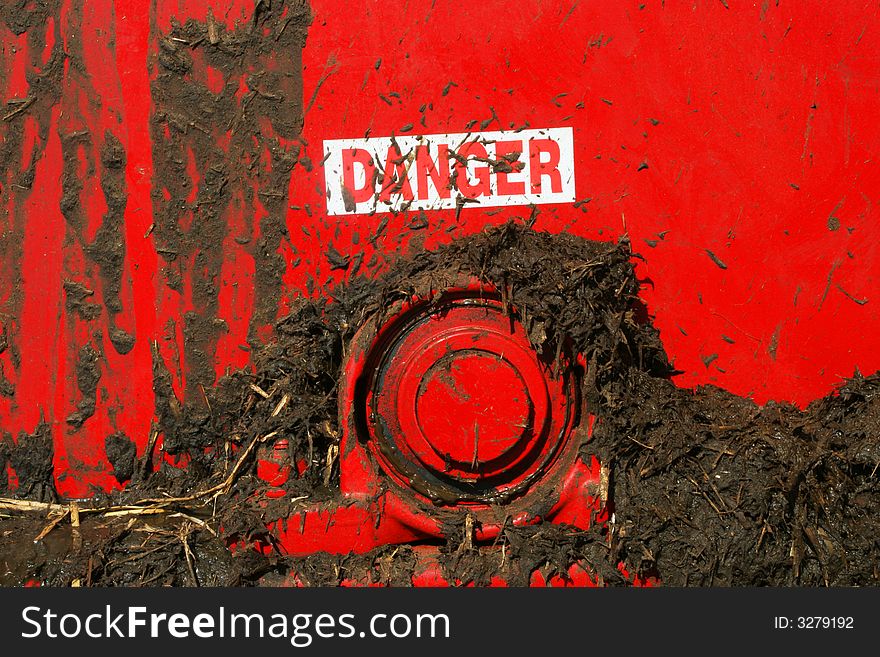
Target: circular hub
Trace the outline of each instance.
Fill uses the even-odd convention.
[[[545,363],[531,346],[523,326],[503,312],[500,301],[483,291],[448,294],[444,301],[411,308],[384,326],[368,355],[357,405],[369,445],[384,470],[394,479],[441,504],[498,502],[525,491],[553,462],[567,438],[576,415],[577,388],[568,367]]]
[[[487,468],[489,464],[513,450],[523,437],[528,427],[531,406],[527,387],[518,371],[507,361],[492,353],[473,350],[461,350],[437,361],[422,378],[416,402],[416,419],[419,429],[434,453],[467,472],[478,472]],[[431,453],[416,453],[422,461],[432,458]]]

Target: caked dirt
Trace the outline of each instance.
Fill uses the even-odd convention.
[[[178,350],[177,333],[182,335],[178,377],[188,380],[183,404],[206,413],[203,389],[214,385],[218,343],[230,330],[220,311],[221,267],[238,258],[252,262],[253,309],[243,342],[258,346],[276,318],[287,261],[284,256],[290,175],[300,156],[303,115],[301,54],[312,17],[307,0],[258,1],[248,21],[227,22],[209,12],[205,21],[173,18],[168,26],[151,23],[149,39],[155,50],[143,63],[149,73],[150,115],[133,119],[123,100],[128,82],[116,55],[126,47],[113,3],[9,0],[0,6],[0,30],[8,41],[2,58],[3,119],[0,123],[0,194],[4,197],[0,252],[0,399],[12,415],[41,402],[20,383],[35,354],[21,351],[26,332],[59,333],[62,366],[46,372],[51,387],[66,386],[61,414],[64,425],[51,427],[56,441],[62,433],[72,446],[86,444],[94,425],[116,411],[105,397],[121,383],[117,378],[156,338],[168,350]],[[22,321],[26,302],[22,278],[38,279],[29,269],[24,244],[39,224],[59,240],[61,276],[47,279],[40,291],[47,296],[45,325]],[[154,335],[136,335],[134,302],[136,279],[154,274],[136,253],[144,245],[156,254],[156,280],[162,284],[155,303],[163,320]],[[128,185],[136,133],[150,136],[151,185],[146,200]],[[130,229],[147,200],[152,220],[134,247]],[[71,463],[89,460],[73,448],[68,455]],[[23,82],[14,84],[12,71],[23,71]],[[61,298],[56,321],[51,300]],[[39,180],[53,177],[52,190]],[[51,499],[53,486],[47,486],[44,498]],[[51,211],[33,208],[43,201]],[[125,363],[114,371],[109,362]]]
[[[378,278],[357,277],[334,289],[330,301],[299,300],[276,326],[276,339],[254,355],[255,370],[231,374],[207,389],[204,409],[176,399],[160,357],[154,360],[157,426],[165,454],[186,459],[186,467],[175,467],[154,448],[139,457],[126,435],[107,438],[108,456],[125,490],[55,514],[0,507],[0,582],[7,585],[245,585],[296,581],[308,585],[336,585],[346,582],[410,585],[421,546],[388,546],[364,555],[289,557],[277,549],[266,524],[291,513],[301,501],[334,503],[338,496],[338,471],[330,455],[338,442],[337,383],[348,343],[365,320],[381,315],[396,302],[419,294],[430,302],[430,291],[472,275],[501,291],[509,312],[523,324],[536,350],[555,358],[565,346],[584,355],[583,398],[598,420],[591,439],[579,446],[582,459],[599,458],[609,471],[608,520],[587,531],[547,523],[521,528],[506,526],[491,546],[478,544],[464,521],[435,546],[438,571],[451,583],[485,585],[497,574],[513,585],[528,584],[534,573],[563,576],[576,562],[601,584],[628,585],[637,577],[682,586],[832,586],[878,583],[880,512],[880,376],[855,376],[832,394],[803,410],[784,404],[759,405],[715,387],[678,389],[659,335],[640,303],[630,244],[590,242],[570,235],[549,235],[512,222],[438,249],[400,259]],[[19,475],[21,499],[43,499],[51,480],[51,446],[40,440],[39,432],[25,440],[0,442],[0,466],[8,460]],[[284,497],[269,500],[255,472],[259,436],[286,438],[291,458],[303,471],[287,480]],[[262,554],[249,547],[255,540],[270,547]],[[289,399],[282,412],[272,414],[283,396]]]

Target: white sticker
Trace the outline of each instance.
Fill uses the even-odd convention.
[[[458,207],[492,207],[575,202],[573,131],[569,127],[551,129],[369,138],[324,141],[324,164],[328,215],[339,215],[408,210],[454,209]]]

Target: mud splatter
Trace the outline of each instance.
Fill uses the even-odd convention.
[[[130,352],[133,348],[135,344],[135,336],[118,327],[111,327],[108,337],[118,354],[124,355]]]
[[[119,139],[108,130],[104,136],[104,143],[101,149],[101,162],[102,166],[101,185],[107,208],[103,221],[87,251],[93,261],[99,265],[103,283],[103,293],[104,303],[111,316],[121,312],[120,291],[125,253],[124,228],[124,216],[127,200],[125,181],[125,151]]]
[[[35,499],[41,501],[52,501],[58,498],[55,490],[53,461],[54,449],[50,425],[42,421],[33,433],[21,432],[18,436],[14,447],[9,458],[10,464],[18,479],[18,486],[17,493],[20,497]]]
[[[59,122],[63,161],[61,211],[70,229],[68,240],[79,244],[87,260],[83,276],[91,277],[91,263],[96,264],[100,277],[100,300],[106,308],[111,325],[115,316],[123,310],[120,295],[125,254],[124,215],[128,198],[125,177],[126,154],[121,141],[109,128],[101,135],[94,135],[88,127],[94,124],[105,101],[98,92],[86,66],[82,9],[74,6],[66,15],[69,33],[65,39],[69,64],[63,80],[64,97],[75,102],[65,102],[66,119]],[[89,218],[82,204],[85,183],[98,179],[106,209],[93,236],[89,237]],[[89,321],[99,318],[90,306],[87,313],[79,312],[80,318]],[[114,37],[112,24],[107,39],[111,49]],[[68,304],[72,298],[68,290]],[[80,96],[85,102],[76,102]]]
[[[79,318],[85,321],[90,321],[98,318],[101,313],[101,306],[88,300],[94,296],[94,291],[88,288],[81,283],[69,280],[65,280],[63,284],[66,300],[66,309],[69,314],[77,314]]]
[[[347,582],[408,585],[418,576],[428,548],[439,573],[451,583],[487,585],[496,575],[515,585],[562,577],[576,564],[597,584],[629,585],[618,566],[635,575],[681,586],[760,585],[862,585],[878,583],[880,492],[875,476],[880,460],[880,376],[857,376],[804,411],[784,404],[758,405],[712,386],[689,391],[676,387],[659,335],[641,309],[629,242],[597,244],[568,235],[541,234],[510,223],[396,263],[379,279],[356,278],[334,290],[330,303],[300,299],[276,327],[278,340],[255,353],[256,372],[237,372],[206,391],[206,410],[201,412],[178,401],[161,356],[153,352],[158,426],[165,436],[164,451],[192,458],[186,470],[168,466],[164,459],[112,499],[126,501],[157,493],[181,494],[224,478],[236,451],[259,435],[284,435],[295,471],[284,487],[289,496],[270,501],[251,461],[218,504],[209,522],[224,530],[218,537],[192,523],[155,532],[150,554],[128,559],[137,548],[119,525],[104,521],[111,538],[94,538],[103,555],[89,580],[95,584],[292,583],[329,586]],[[584,398],[597,419],[593,435],[578,447],[584,461],[598,457],[608,470],[608,504],[589,531],[545,523],[527,527],[503,527],[497,541],[479,544],[466,521],[445,523],[445,535],[431,545],[382,547],[363,555],[264,556],[252,550],[226,552],[225,543],[276,545],[266,523],[291,514],[302,495],[331,507],[339,503],[338,471],[326,471],[328,450],[339,443],[337,383],[349,340],[369,316],[382,317],[396,301],[419,295],[430,303],[432,290],[458,283],[473,276],[501,291],[508,309],[526,328],[537,350],[554,355],[562,343],[585,356]],[[43,582],[61,584],[88,574],[86,556],[42,559],[37,570]],[[43,469],[24,471],[26,486],[51,481],[51,440],[35,441]],[[195,555],[199,571],[187,569],[182,539]],[[284,413],[272,414],[282,396],[289,398]],[[28,444],[35,438],[21,437],[12,459]]]
[[[0,192],[14,201],[0,209],[4,216],[5,231],[0,232],[0,312],[9,317],[20,317],[22,301],[20,282],[25,228],[28,224],[26,202],[33,192],[37,164],[43,158],[50,136],[53,109],[60,101],[65,56],[60,28],[60,0],[29,1],[15,0],[0,4],[0,26],[10,34],[17,36],[26,35],[27,53],[9,56],[25,58],[24,67],[28,88],[27,96],[6,98],[3,120],[0,124]],[[18,342],[19,326],[14,321],[11,325],[4,322],[4,334],[8,339],[11,360],[16,370],[20,368],[21,357]],[[23,153],[27,152],[30,144],[26,144],[25,123],[31,119],[35,128],[32,147],[27,161],[22,162]],[[54,23],[53,44],[44,63],[43,56],[47,51],[47,34],[49,26]]]
[[[76,376],[77,386],[82,396],[77,405],[77,411],[68,416],[67,422],[77,429],[89,418],[94,415],[97,401],[97,388],[101,377],[100,362],[102,358],[102,353],[94,348],[91,344],[86,344],[80,349],[76,366]],[[100,345],[100,338],[96,341]]]
[[[6,377],[3,363],[0,363],[0,395],[10,398],[15,397],[15,385],[10,381]]]
[[[113,472],[114,476],[121,485],[132,479],[135,471],[137,452],[136,444],[123,432],[117,432],[108,436],[105,440],[105,450],[107,457],[113,468]]]
[[[155,110],[151,118],[155,170],[154,187],[155,233],[168,287],[182,292],[181,280],[191,280],[193,311],[185,314],[185,340],[186,404],[204,404],[201,390],[214,384],[214,356],[219,335],[227,328],[219,319],[218,290],[226,237],[238,237],[237,245],[246,245],[255,263],[254,304],[249,341],[258,342],[255,328],[275,322],[285,261],[278,249],[287,236],[285,223],[290,175],[300,153],[298,138],[302,125],[301,53],[311,15],[306,1],[294,0],[287,2],[259,3],[251,23],[232,30],[214,21],[174,23],[169,34],[159,34],[158,73],[151,87]]]
[[[0,432],[0,493],[6,494],[9,486],[7,465],[10,458],[13,446],[12,437],[10,432]]]

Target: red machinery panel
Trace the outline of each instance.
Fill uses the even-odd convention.
[[[876,3],[692,2],[483,1],[478,3],[293,1],[51,0],[9,3],[0,10],[3,168],[0,184],[0,431],[14,440],[49,426],[58,494],[75,499],[119,487],[106,454],[107,437],[124,433],[143,454],[155,419],[153,362],[164,362],[179,400],[198,405],[220,375],[252,365],[251,354],[298,296],[320,297],[355,273],[376,275],[390,254],[419,252],[517,216],[534,218],[534,229],[612,242],[627,234],[638,252],[644,299],[685,388],[709,382],[758,401],[787,400],[803,406],[855,372],[880,369],[880,317],[873,293],[878,283],[877,209],[880,90],[880,17]],[[521,329],[505,321],[495,293],[462,280],[441,316],[402,306],[387,324],[363,328],[343,377],[343,494],[366,503],[385,479],[393,486],[380,510],[358,503],[332,512],[313,508],[275,529],[291,552],[359,549],[436,535],[444,510],[426,514],[410,501],[454,500],[478,514],[492,501],[518,499],[526,523],[535,512],[528,495],[553,468],[565,474],[539,514],[577,525],[589,523],[599,466],[576,463],[567,451],[572,431],[588,431],[589,418],[574,418],[575,385],[549,375]],[[226,45],[221,66],[195,46],[203,39]],[[355,387],[366,377],[372,386],[361,400]],[[392,186],[374,175],[393,168]],[[17,473],[7,465],[10,489],[17,488]],[[468,200],[449,194],[451,178]],[[482,538],[498,528],[485,518]]]

